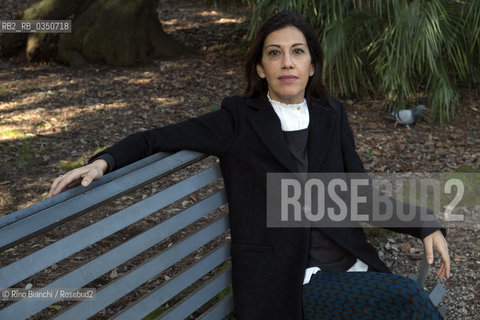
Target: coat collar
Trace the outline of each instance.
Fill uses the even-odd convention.
[[[270,104],[265,94],[258,97],[250,99],[247,99],[247,105],[258,110],[251,114],[249,118],[251,124],[258,134],[265,145],[273,154],[280,163],[281,163],[291,172],[297,171],[295,162],[290,154],[281,126],[280,121],[273,108]]]
[[[284,136],[281,127],[280,121],[265,94],[254,98],[247,98],[247,106],[258,110],[250,115],[249,120],[253,127],[259,135],[262,141],[277,159],[281,163],[291,172],[297,172],[297,167],[290,153]],[[314,172],[319,170],[327,153],[334,126],[335,112],[324,106],[322,101],[317,99],[312,99],[312,105],[309,105],[309,112],[310,118],[309,131],[308,152],[309,172]]]
[[[312,106],[309,105],[310,122],[309,127],[308,155],[309,167],[309,172],[319,172],[327,155],[331,140],[334,133],[334,126],[337,113],[331,107],[326,105],[326,102],[318,99],[312,99]],[[342,133],[338,129],[337,134]]]

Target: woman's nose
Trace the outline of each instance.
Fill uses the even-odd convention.
[[[283,68],[286,69],[290,69],[294,67],[294,64],[292,58],[290,54],[285,54],[283,57]]]

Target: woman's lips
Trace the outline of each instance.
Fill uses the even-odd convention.
[[[297,80],[297,77],[295,76],[281,76],[279,77],[280,81],[285,82],[293,82]]]

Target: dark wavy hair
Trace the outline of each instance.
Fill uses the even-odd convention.
[[[311,61],[315,69],[314,75],[310,77],[305,90],[305,97],[309,105],[312,97],[328,101],[329,97],[322,82],[322,70],[324,57],[321,45],[311,27],[303,18],[292,12],[285,11],[275,15],[265,22],[258,32],[246,56],[245,73],[247,82],[247,86],[244,95],[248,98],[255,97],[268,92],[268,85],[265,79],[259,78],[256,67],[261,62],[264,43],[267,36],[274,31],[291,26],[295,27],[301,31],[306,39],[311,58]]]

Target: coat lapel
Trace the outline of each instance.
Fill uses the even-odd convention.
[[[291,172],[297,171],[296,165],[289,151],[288,146],[282,131],[280,121],[278,117],[265,96],[259,97],[247,100],[247,104],[251,107],[257,109],[257,112],[252,113],[249,118],[251,124],[258,134],[265,145],[270,150],[277,160],[281,163]]]
[[[297,171],[296,165],[289,151],[288,146],[282,132],[280,121],[278,117],[265,96],[259,97],[247,100],[247,104],[252,107],[258,110],[250,116],[250,122],[259,135],[262,141],[277,159],[291,172]],[[322,105],[325,103],[317,99],[312,99],[312,105],[309,105],[309,114],[310,118],[308,144],[308,154],[309,172],[318,172],[321,168],[324,160],[327,155],[334,128],[336,113],[328,107]]]
[[[313,99],[312,104],[309,108],[310,122],[309,126],[308,149],[309,172],[319,172],[327,155],[333,132],[335,122],[336,114],[331,108],[321,105],[325,103],[317,99]]]

